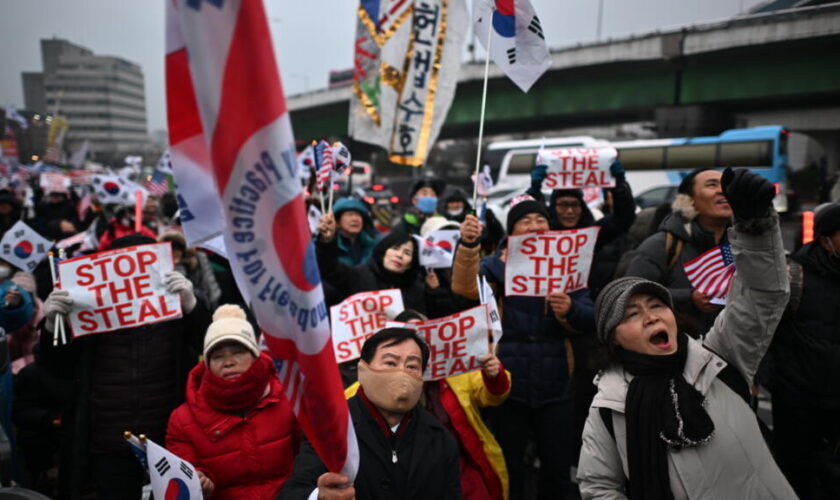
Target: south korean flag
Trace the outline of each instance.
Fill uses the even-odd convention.
[[[177,456],[148,439],[145,440],[149,475],[153,494],[155,499],[174,499],[183,500],[202,499],[203,497],[198,475],[193,465]]]
[[[8,230],[0,241],[0,258],[20,269],[27,272],[32,272],[45,257],[52,246],[52,242],[43,237],[22,221],[18,222]]]
[[[141,192],[144,205],[149,192],[141,186],[120,176],[114,175],[94,175],[91,179],[91,183],[95,194],[100,202],[104,204],[116,203],[121,204],[134,204],[137,190]]]

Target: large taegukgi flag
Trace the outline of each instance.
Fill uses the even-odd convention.
[[[206,147],[224,215],[224,243],[239,288],[247,294],[301,426],[328,469],[354,477],[358,466],[358,447],[334,357],[327,312],[307,220],[289,116],[275,60],[262,0],[166,0],[168,9],[167,86],[171,115],[173,103],[180,103],[179,112],[193,115],[174,117],[202,129]],[[175,140],[171,138],[175,171],[179,169]]]
[[[538,17],[529,0],[474,0],[473,18],[475,34],[485,49],[490,43],[490,57],[523,92],[527,92],[531,87],[551,65],[551,58]],[[488,30],[490,37],[488,41]]]

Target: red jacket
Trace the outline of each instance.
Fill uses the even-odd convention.
[[[212,500],[241,499],[274,499],[291,473],[299,442],[297,423],[280,381],[274,376],[270,377],[270,393],[244,416],[222,413],[208,406],[198,389],[207,368],[201,361],[190,373],[186,390],[186,401],[172,413],[168,424],[166,445],[169,450],[188,461],[212,480],[215,486]]]

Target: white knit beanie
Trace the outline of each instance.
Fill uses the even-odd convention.
[[[213,321],[209,327],[204,338],[203,354],[206,362],[209,362],[209,354],[213,348],[225,341],[233,341],[242,344],[257,358],[260,354],[253,328],[247,320],[245,311],[237,305],[226,304],[217,308],[213,316]]]

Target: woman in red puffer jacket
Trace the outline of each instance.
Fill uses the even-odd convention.
[[[259,352],[252,326],[246,321],[244,311],[237,306],[225,305],[218,308],[204,340],[204,360],[191,370],[186,389],[186,401],[172,413],[168,425],[166,443],[169,450],[193,464],[198,472],[205,498],[220,499],[274,499],[291,473],[299,441],[299,432],[295,417],[269,357]]]

